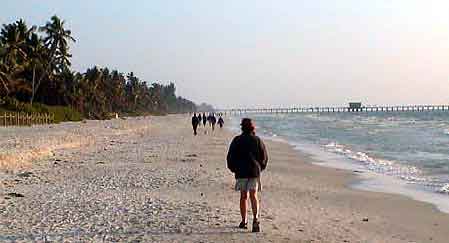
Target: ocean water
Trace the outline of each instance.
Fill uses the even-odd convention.
[[[373,190],[405,194],[416,199],[433,203],[443,211],[449,212],[449,112],[439,111],[428,112],[396,112],[362,113],[300,113],[278,114],[246,114],[256,121],[257,133],[267,138],[284,140],[294,145],[299,149],[316,157],[323,165],[344,168],[365,175],[365,180],[354,187]],[[238,129],[240,117],[233,117],[231,121],[233,129]]]

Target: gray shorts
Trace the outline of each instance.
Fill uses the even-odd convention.
[[[240,178],[236,179],[235,190],[238,191],[247,191],[254,190],[261,191],[262,188],[261,187],[260,178],[258,177],[256,178]]]

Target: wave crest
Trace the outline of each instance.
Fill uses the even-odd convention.
[[[341,154],[350,159],[362,163],[368,170],[383,174],[394,176],[398,177],[405,180],[413,182],[421,181],[425,181],[426,179],[420,176],[422,173],[417,167],[413,166],[407,166],[399,163],[395,161],[383,159],[375,158],[370,156],[366,153],[362,152],[353,151],[346,146],[334,142],[325,145],[325,148],[329,151],[334,153]]]

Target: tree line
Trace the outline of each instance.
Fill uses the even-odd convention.
[[[53,16],[46,24],[40,27],[33,26],[29,27],[22,19],[12,23],[3,25],[0,34],[0,107],[12,103],[26,103],[32,107],[42,104],[50,106],[61,106],[68,107],[80,113],[85,117],[99,119],[106,118],[109,113],[141,114],[145,113],[158,114],[192,112],[196,110],[196,106],[193,102],[181,97],[176,96],[176,89],[173,83],[166,85],[155,82],[150,84],[140,79],[132,72],[125,74],[119,71],[106,68],[93,67],[88,69],[83,73],[72,71],[71,64],[70,44],[76,42],[70,30],[65,27],[65,22],[57,16]]]

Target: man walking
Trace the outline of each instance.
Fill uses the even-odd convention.
[[[249,195],[251,202],[253,217],[253,225],[252,232],[260,232],[259,209],[259,204],[257,192],[261,190],[260,177],[261,172],[266,168],[268,159],[267,152],[264,143],[259,137],[255,135],[255,124],[250,118],[243,118],[241,124],[242,134],[235,137],[231,143],[227,156],[227,166],[235,175],[236,180],[235,189],[236,191],[240,191],[240,209],[242,220],[238,228],[247,228],[247,200]]]
[[[207,113],[203,113],[202,119],[203,125],[205,128],[206,126],[207,119],[206,114]],[[201,115],[200,116],[201,118]]]
[[[199,118],[197,116],[195,112],[194,115],[192,118],[192,125],[195,137],[197,134],[197,128],[200,122]]]
[[[217,122],[217,120],[214,113],[212,113],[211,117],[211,121],[212,131],[214,131],[216,122]]]
[[[217,123],[219,124],[220,128],[222,128],[224,124],[224,121],[221,115],[220,115]]]

